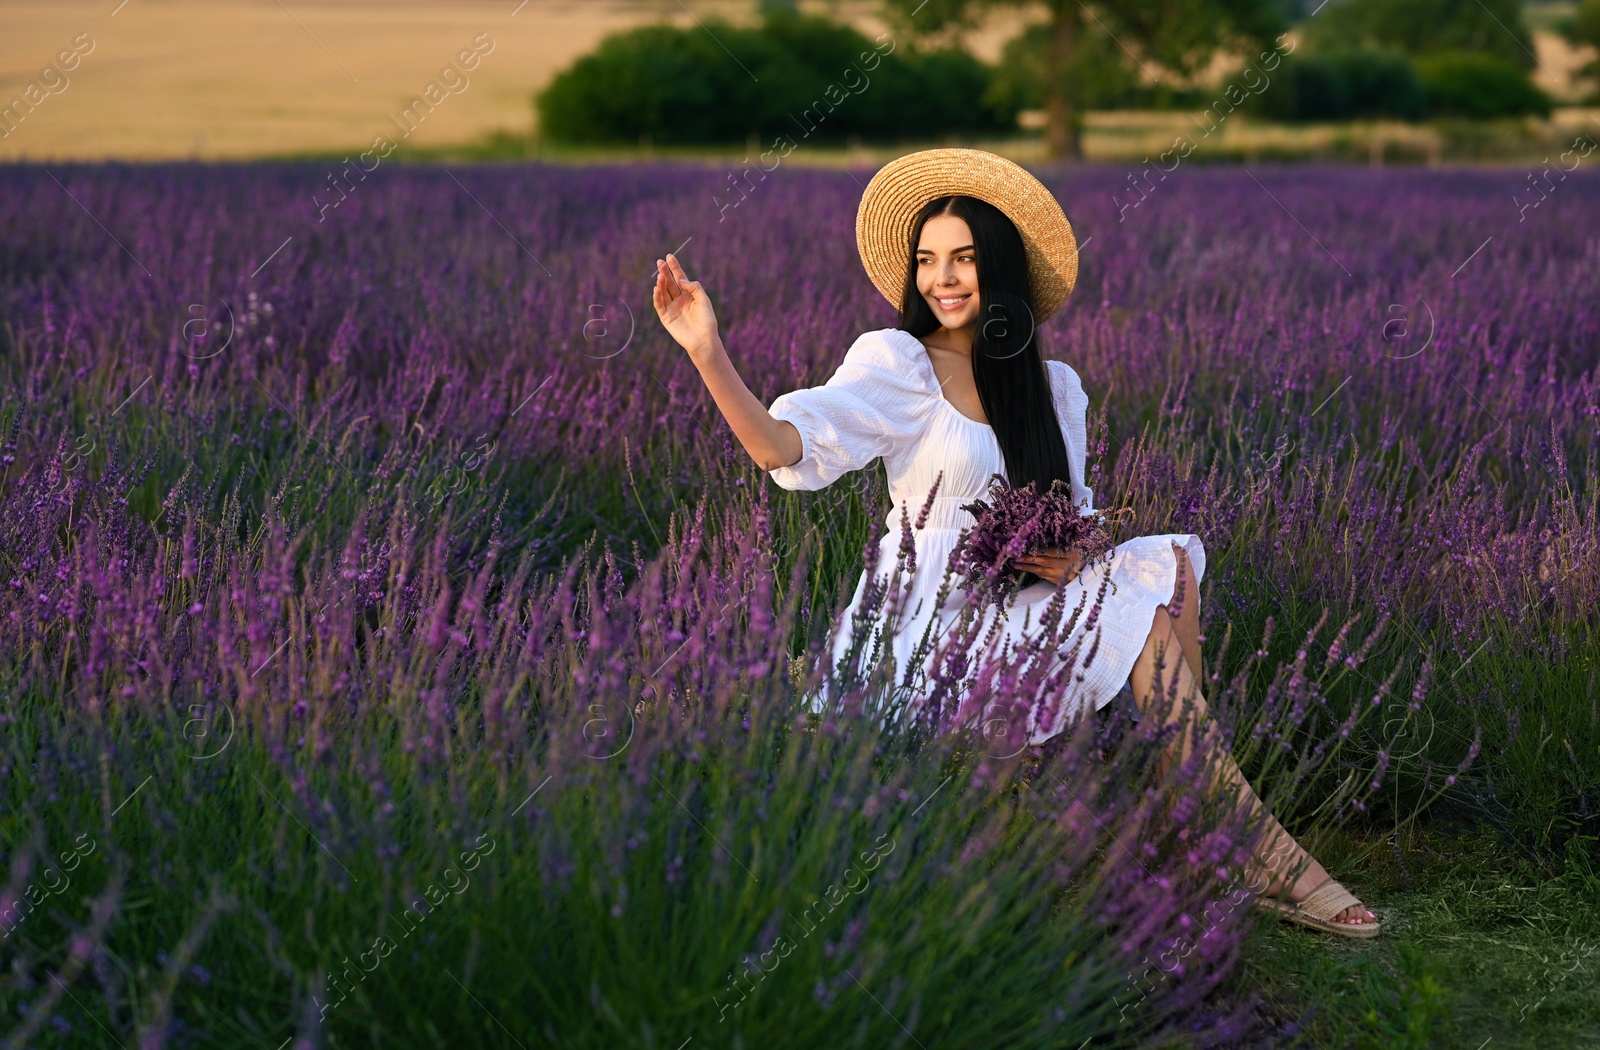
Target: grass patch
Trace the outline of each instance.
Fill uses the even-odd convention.
[[[1282,922],[1266,933],[1242,969],[1240,988],[1260,987],[1276,1007],[1281,1046],[1529,1048],[1591,1046],[1600,1041],[1600,880],[1594,871],[1594,842],[1574,840],[1565,858],[1536,859],[1482,827],[1442,812],[1428,827],[1403,829],[1395,837],[1358,838],[1334,832],[1313,849],[1328,869],[1379,914],[1385,931],[1373,941],[1344,940]]]

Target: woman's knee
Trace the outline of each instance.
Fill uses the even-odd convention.
[[[1194,570],[1186,548],[1174,541],[1172,545],[1179,570],[1177,576],[1172,603],[1180,606],[1180,612],[1188,612],[1197,608],[1197,583]]]
[[[1130,681],[1141,713],[1156,714],[1149,707],[1155,693],[1163,691],[1169,686],[1176,672],[1176,666],[1183,661],[1181,644],[1173,618],[1165,605],[1158,605],[1155,611],[1150,631],[1143,649],[1130,675]]]
[[[1154,651],[1164,646],[1170,650],[1179,644],[1175,618],[1166,604],[1161,604],[1156,607],[1146,645],[1147,651]]]

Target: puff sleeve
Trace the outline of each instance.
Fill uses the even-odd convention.
[[[1089,399],[1075,370],[1064,362],[1051,360],[1046,362],[1050,375],[1054,405],[1066,440],[1074,502],[1084,506],[1080,513],[1086,515],[1094,510],[1093,492],[1086,484],[1086,453],[1087,445],[1086,422]]]
[[[797,428],[803,447],[798,462],[768,471],[779,487],[788,490],[814,490],[824,488],[846,473],[861,468],[880,456],[889,457],[912,446],[928,421],[931,405],[925,370],[909,357],[909,350],[895,338],[895,329],[862,333],[847,351],[843,361],[825,384],[780,395],[768,409],[773,418],[787,420]]]

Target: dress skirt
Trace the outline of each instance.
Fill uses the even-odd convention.
[[[1190,533],[1136,536],[1118,544],[1108,557],[1091,563],[1078,576],[1062,585],[1065,618],[1080,609],[1071,633],[1062,632],[1056,641],[1052,672],[1072,662],[1069,685],[1054,704],[1041,704],[1030,713],[1028,743],[1041,743],[1070,726],[1082,714],[1103,708],[1127,685],[1132,668],[1146,644],[1158,607],[1172,604],[1177,586],[1177,547],[1186,551],[1198,585],[1205,571],[1205,550],[1199,537]],[[953,575],[942,607],[934,606],[945,578],[941,571],[961,535],[960,528],[933,526],[932,521],[953,511],[972,518],[956,505],[965,499],[936,500],[925,534],[917,539],[917,570],[908,581],[902,569],[899,586],[905,597],[894,635],[886,639],[885,616],[880,608],[861,652],[871,653],[876,642],[882,645],[884,659],[894,660],[894,682],[908,684],[907,699],[913,706],[929,692],[940,643],[958,634],[968,639],[966,665],[975,675],[986,657],[1014,651],[1043,628],[1039,622],[1059,588],[1042,578],[1018,592],[1009,605],[991,603],[981,607],[981,627],[963,632],[958,629],[967,599]],[[830,656],[835,666],[849,656],[854,622],[866,599],[869,580],[876,576],[880,592],[891,584],[902,538],[898,528],[888,531],[879,542],[875,573],[861,572],[850,601],[834,622]],[[1090,613],[1107,574],[1111,577],[1094,624],[1089,625]],[[915,661],[909,680],[905,672]]]

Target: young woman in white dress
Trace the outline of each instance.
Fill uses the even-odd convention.
[[[900,314],[900,326],[861,334],[827,384],[782,395],[768,408],[748,390],[722,345],[710,297],[670,253],[658,261],[653,303],[665,328],[687,353],[735,435],[754,461],[783,488],[816,490],[882,456],[894,503],[880,548],[879,574],[895,563],[902,508],[911,516],[930,508],[915,536],[917,560],[902,618],[894,625],[889,649],[902,668],[928,651],[918,643],[931,621],[938,637],[956,621],[965,600],[959,588],[938,599],[943,567],[972,515],[960,506],[986,496],[992,473],[1045,490],[1053,479],[1066,480],[1083,514],[1094,508],[1085,477],[1087,395],[1070,365],[1043,359],[1035,326],[1062,304],[1076,279],[1077,246],[1060,205],[1032,175],[1010,161],[980,150],[940,149],[911,154],[886,165],[866,188],[857,222],[857,239],[870,278]],[[1078,551],[1045,550],[1013,562],[1029,582],[1004,611],[990,645],[1026,637],[1057,589],[1066,588],[1069,612],[1085,594],[1091,604],[1106,573],[1113,584],[1098,615],[1098,649],[1071,689],[1074,709],[1036,712],[1029,718],[1030,742],[1039,743],[1061,731],[1084,709],[1097,710],[1121,690],[1130,690],[1141,712],[1153,711],[1152,697],[1174,675],[1205,727],[1203,744],[1219,777],[1254,814],[1262,805],[1221,742],[1199,686],[1198,582],[1205,569],[1200,538],[1181,534],[1132,538],[1086,569]],[[1309,927],[1360,937],[1377,935],[1377,920],[1269,815],[1252,876],[1263,905]],[[848,625],[868,586],[865,571],[835,629],[835,661],[846,649]],[[1188,754],[1185,733],[1158,767],[1166,771]],[[1169,677],[1157,679],[1158,652]],[[911,668],[916,682],[931,668]]]

